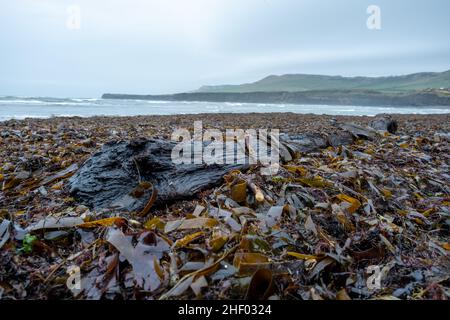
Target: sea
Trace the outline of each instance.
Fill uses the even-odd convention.
[[[65,98],[31,97],[0,96],[0,121],[14,119],[37,118],[66,117],[119,116],[154,115],[196,114],[205,113],[262,113],[289,112],[303,114],[366,116],[373,116],[379,114],[443,114],[450,113],[450,107],[433,106],[421,107],[357,106],[278,104],[250,103],[205,102],[161,101],[135,100],[123,100],[92,98]]]

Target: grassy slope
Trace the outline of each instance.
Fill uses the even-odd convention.
[[[350,77],[332,76],[312,75],[296,74],[277,76],[270,76],[253,83],[239,85],[205,86],[199,89],[197,92],[233,92],[290,91],[329,90],[371,90],[393,92],[417,90],[421,90],[430,88],[437,89],[442,87],[446,88],[450,88],[450,70],[442,73],[419,73],[401,76],[383,77]]]

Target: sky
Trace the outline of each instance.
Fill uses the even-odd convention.
[[[104,92],[115,93],[158,94],[191,91],[203,85],[236,84],[252,82],[273,74],[301,73],[352,76],[376,76],[405,74],[426,71],[444,71],[450,69],[450,1],[446,0],[97,0],[0,0],[0,95],[71,97],[99,97]],[[373,12],[367,13],[368,7],[374,5],[380,9],[379,20],[371,20]],[[368,28],[367,21],[381,21],[378,29]]]

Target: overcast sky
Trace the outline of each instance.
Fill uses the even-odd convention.
[[[97,97],[106,92],[139,93],[169,93],[193,90],[204,84],[235,84],[255,81],[270,74],[305,73],[352,76],[357,75],[379,76],[427,71],[442,71],[450,69],[450,1],[446,0],[94,0],[0,0],[0,95],[83,97]],[[381,10],[381,30],[369,30],[366,24],[369,15],[366,11],[369,5],[378,5]],[[80,10],[80,28],[77,30],[76,13],[67,8],[76,4]]]

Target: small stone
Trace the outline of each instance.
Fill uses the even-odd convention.
[[[47,196],[48,194],[48,193],[45,187],[43,186],[42,186],[38,188],[39,193],[43,196]]]
[[[92,139],[88,138],[90,139],[83,140],[81,143],[84,147],[88,148],[92,148],[95,147],[96,144],[95,143]]]
[[[88,208],[88,207],[84,205],[80,205],[75,208],[75,212],[79,215],[80,215],[89,209]]]
[[[392,134],[396,134],[398,127],[397,121],[394,120],[389,117],[380,117],[370,122],[369,126],[374,129],[378,131],[388,132]]]

